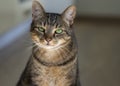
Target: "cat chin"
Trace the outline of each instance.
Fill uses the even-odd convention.
[[[44,45],[40,47],[42,47],[42,48],[50,50],[58,49],[59,48],[56,44],[56,46]]]
[[[58,46],[60,45],[58,44],[54,46],[50,45],[37,44],[40,48],[43,48],[49,50],[55,50],[61,47]]]

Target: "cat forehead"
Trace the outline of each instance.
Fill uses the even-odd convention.
[[[45,20],[48,24],[52,25],[57,24],[59,25],[63,23],[62,22],[61,15],[59,14],[51,13],[47,13],[46,16],[46,20]]]
[[[53,25],[51,26],[57,25],[62,26],[63,25],[63,21],[61,15],[60,14],[52,13],[46,13],[46,16],[42,18],[41,18],[34,22],[35,26],[37,23],[37,25],[41,24],[39,25],[43,24],[41,25],[47,25],[45,24],[49,25]]]
[[[60,14],[52,13],[46,13],[47,20],[48,19],[54,20],[52,19],[56,20],[60,18],[62,16]]]

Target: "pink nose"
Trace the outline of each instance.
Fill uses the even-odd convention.
[[[45,40],[48,42],[49,42],[53,39],[51,38],[46,38]]]

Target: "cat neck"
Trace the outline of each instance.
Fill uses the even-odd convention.
[[[77,48],[71,43],[66,46],[60,48],[56,50],[50,50],[39,48],[41,49],[38,49],[35,53],[34,50],[36,50],[37,46],[36,48],[33,48],[33,55],[34,59],[35,59],[41,64],[48,66],[60,66],[65,65],[74,60],[76,56],[77,50]]]

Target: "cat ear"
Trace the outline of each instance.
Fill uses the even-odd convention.
[[[43,7],[42,6],[39,2],[40,1],[34,0],[32,4],[32,16],[33,20],[37,20],[45,16],[45,12]]]
[[[62,17],[63,19],[69,26],[73,24],[75,16],[76,16],[76,7],[74,6],[70,6],[62,13]]]

